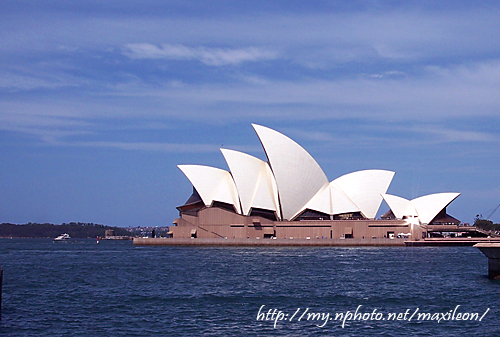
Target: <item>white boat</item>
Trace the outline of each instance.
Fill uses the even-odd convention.
[[[64,233],[53,239],[53,241],[63,241],[71,239],[70,235],[66,233]]]

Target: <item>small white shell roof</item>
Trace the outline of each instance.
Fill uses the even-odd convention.
[[[178,165],[178,167],[186,176],[190,181],[200,196],[206,206],[211,206],[214,201],[224,202],[233,205],[237,212],[241,214],[241,210],[238,198],[238,194],[233,180],[229,172],[218,168],[200,165]]]
[[[402,219],[404,215],[408,215],[409,214],[405,214],[408,206],[410,204],[410,200],[397,196],[388,194],[382,194],[383,199],[384,199],[396,218],[401,219]]]
[[[283,219],[290,220],[299,213],[310,200],[328,183],[328,179],[319,165],[309,153],[293,140],[282,134],[272,129],[260,125],[252,124],[263,146],[276,181],[280,198]]]
[[[418,213],[419,218],[422,224],[427,224],[433,220],[439,212],[449,205],[452,201],[456,199],[461,193],[437,193],[433,194],[427,195],[414,199],[411,201],[415,208]]]
[[[228,165],[238,191],[242,207],[243,214],[248,215],[251,208],[258,208],[270,210],[278,212],[279,208],[277,186],[270,168],[267,163],[253,156],[238,151],[226,149],[220,149]]]
[[[349,198],[361,211],[366,218],[375,218],[378,210],[383,199],[381,194],[385,194],[391,182],[395,172],[384,170],[365,170],[353,172],[342,176],[336,179],[332,182],[342,190]]]
[[[411,201],[394,195],[384,194],[382,196],[392,211],[396,218],[403,218],[403,216],[418,215],[419,219],[422,224],[428,224],[447,206],[461,194],[459,193],[455,193],[439,193],[422,196],[412,200]]]

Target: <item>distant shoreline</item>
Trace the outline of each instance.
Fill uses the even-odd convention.
[[[64,233],[69,234],[71,238],[75,239],[98,238],[119,239],[137,237],[151,236],[155,235],[158,237],[165,236],[169,230],[168,226],[143,227],[139,226],[135,227],[119,227],[90,223],[74,222],[58,224],[44,223],[30,223],[23,224],[0,223],[0,238],[41,238],[54,238]]]
[[[74,222],[70,223],[57,224],[45,223],[42,224],[38,223],[17,224],[7,223],[0,224],[0,238],[54,238],[64,233],[68,233],[73,238],[80,238],[78,239],[89,238],[104,237],[106,230],[114,230],[115,235],[131,236],[131,232],[124,228],[108,226],[99,224],[89,223],[79,223]]]

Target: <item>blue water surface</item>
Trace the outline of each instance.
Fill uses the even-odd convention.
[[[133,246],[130,241],[74,240],[56,243],[45,239],[0,239],[0,264],[4,271],[0,335],[11,336],[331,336],[459,336],[500,336],[500,282],[487,279],[487,258],[474,247],[382,247],[378,248],[284,247],[160,247]],[[482,320],[456,320],[456,316],[477,313],[479,318],[486,312]],[[358,319],[344,320],[334,314],[354,314],[357,308]],[[419,313],[430,313],[431,319],[417,319]],[[455,320],[450,318],[454,310]]]

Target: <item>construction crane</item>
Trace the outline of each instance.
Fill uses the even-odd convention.
[[[496,206],[494,210],[490,213],[486,219],[488,219],[488,221],[499,208],[500,206],[500,204]]]

